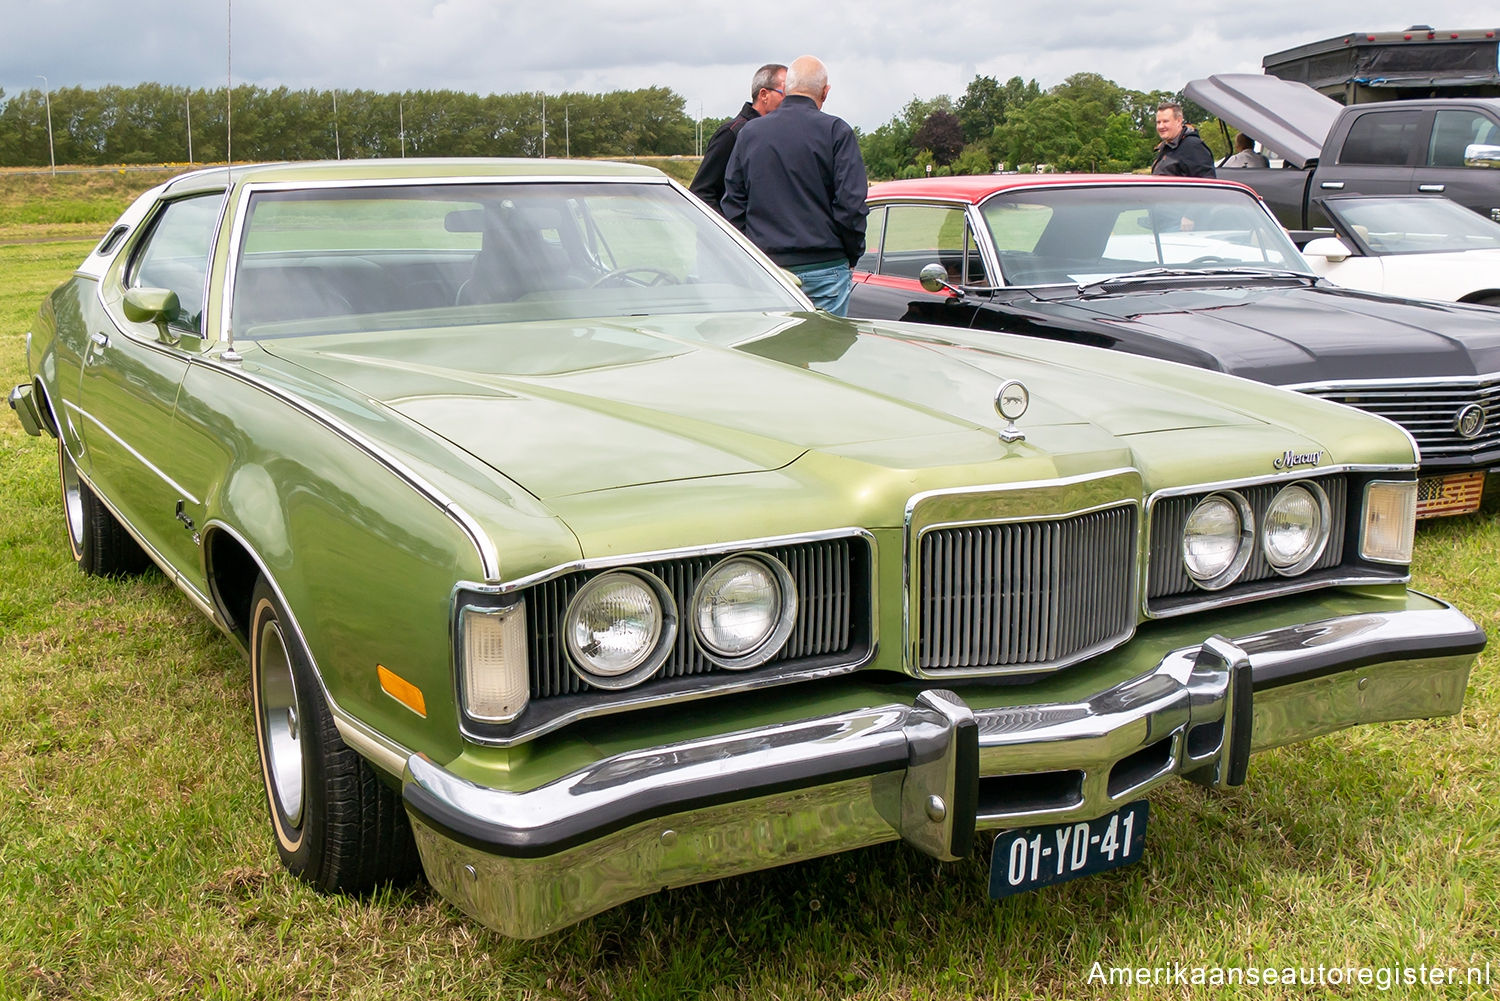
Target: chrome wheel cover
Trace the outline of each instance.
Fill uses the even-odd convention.
[[[84,522],[81,479],[78,474],[76,465],[69,454],[65,445],[59,440],[58,449],[62,499],[68,534],[75,558],[81,557],[84,527]]]
[[[256,669],[258,673],[258,711],[261,717],[267,775],[278,804],[289,826],[298,827],[302,816],[304,797],[304,764],[296,690],[291,661],[280,626],[274,619],[267,619],[260,628]]]

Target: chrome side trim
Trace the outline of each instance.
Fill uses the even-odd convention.
[[[216,372],[236,379],[297,410],[335,433],[385,467],[456,523],[474,546],[487,582],[499,582],[501,569],[498,548],[479,523],[453,500],[388,452],[321,409],[265,381],[250,375],[235,366],[206,359],[193,359],[192,363],[206,366]]]
[[[1362,389],[1383,388],[1397,389],[1419,387],[1459,387],[1476,388],[1500,380],[1500,371],[1479,375],[1467,376],[1408,378],[1390,378],[1355,380],[1332,380],[1315,382],[1279,384],[1280,388],[1306,393],[1325,392],[1357,391]]]
[[[913,705],[883,705],[617,754],[526,792],[488,788],[456,776],[419,754],[407,760],[402,790],[429,880],[448,900],[490,927],[520,938],[539,936],[646,893],[901,838],[938,857],[951,846],[943,826],[966,822],[939,807],[958,800],[966,723],[977,727],[975,825],[986,830],[1095,818],[1181,775],[1212,784],[1234,784],[1250,751],[1291,743],[1359,723],[1452,714],[1460,709],[1470,669],[1485,641],[1483,632],[1453,607],[1435,601],[1426,606],[1337,617],[1166,652],[1153,670],[1075,702],[973,710],[952,692],[928,691]],[[1254,716],[1241,698],[1250,691]],[[1253,718],[1252,735],[1239,728]]]
[[[196,506],[201,505],[201,499],[147,459],[97,417],[72,401],[64,400],[65,407],[97,428],[130,454],[133,459],[142,467],[148,470],[169,487],[171,491]]]
[[[265,566],[259,554],[237,530],[220,520],[211,518],[202,529],[206,539],[211,532],[221,532],[232,538],[249,557],[272,590],[286,615],[295,640],[301,647],[341,736],[348,745],[378,768],[397,778],[402,775],[410,750],[376,731],[342,708],[329,691],[315,653],[306,642],[297,616],[276,579]],[[214,603],[207,611],[218,627],[232,638],[236,639],[227,617],[219,612],[216,593]],[[205,545],[202,549],[206,562],[208,549]]]
[[[632,566],[646,562],[706,556],[756,550],[772,546],[814,542],[846,537],[862,539],[871,548],[872,559],[876,549],[875,538],[870,531],[856,526],[803,533],[798,533],[627,554],[616,556],[584,558],[503,582],[459,582],[457,589],[483,593],[504,594],[551,580],[574,572]]]
[[[222,631],[229,633],[229,626],[218,613],[216,606],[201,592],[121,514],[117,507],[98,490],[88,476],[77,464],[75,456],[74,464],[78,477],[90,490],[97,501],[103,505],[172,583],[206,616]]]

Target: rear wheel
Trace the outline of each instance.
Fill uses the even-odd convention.
[[[143,573],[152,563],[141,547],[97,497],[80,476],[75,463],[60,436],[58,442],[58,458],[62,502],[71,553],[78,566],[87,574],[99,576],[128,576]]]
[[[257,740],[271,823],[282,862],[293,875],[323,892],[359,892],[383,883],[411,881],[421,869],[400,794],[380,781],[370,764],[343,743],[302,646],[280,602],[264,577],[255,585],[250,618],[251,677]]]

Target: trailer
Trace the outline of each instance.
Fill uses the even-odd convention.
[[[1343,104],[1439,97],[1500,97],[1500,29],[1436,30],[1423,24],[1398,31],[1375,33],[1355,32],[1321,40],[1267,55],[1262,60],[1264,73],[1285,80],[1303,83]]]

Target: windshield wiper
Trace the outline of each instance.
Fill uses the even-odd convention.
[[[1136,281],[1163,278],[1197,278],[1210,279],[1227,276],[1242,277],[1265,277],[1283,279],[1291,278],[1315,283],[1319,277],[1313,274],[1285,269],[1273,269],[1244,266],[1209,266],[1196,268],[1153,267],[1077,285],[1079,294],[1084,296],[1106,294],[1112,286]]]

